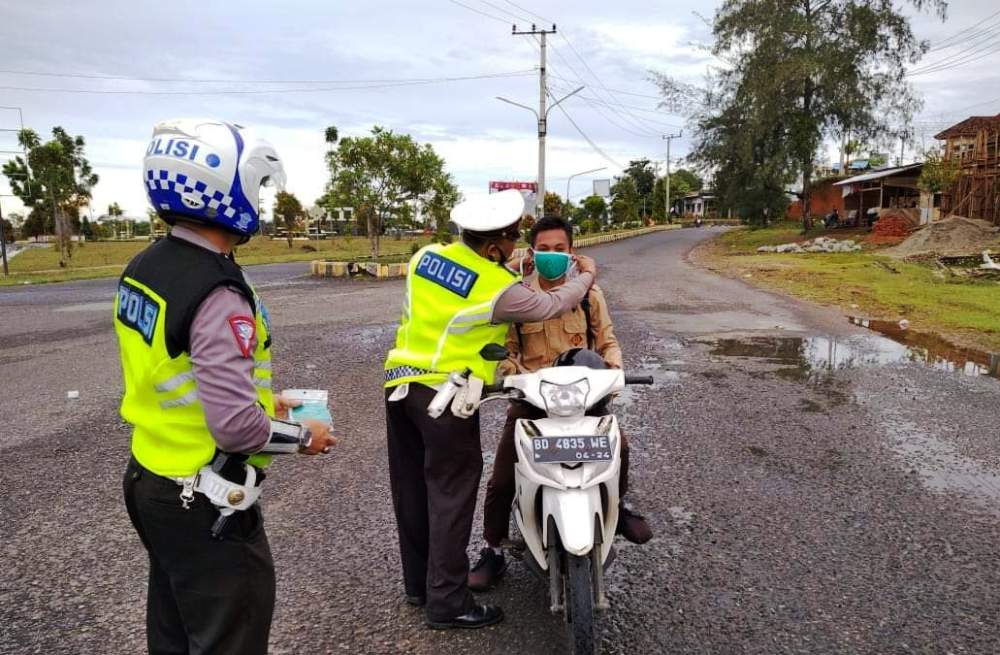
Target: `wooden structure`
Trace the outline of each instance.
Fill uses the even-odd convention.
[[[841,217],[844,224],[855,226],[870,225],[884,209],[902,210],[908,215],[919,217],[921,197],[917,184],[923,165],[921,162],[907,165],[877,170],[834,182],[832,186],[841,190],[846,217]]]
[[[944,157],[958,160],[961,172],[956,182],[942,194],[941,207],[942,215],[952,214],[984,220],[1000,225],[1000,113],[995,116],[973,116],[935,135],[936,139],[945,141]]]

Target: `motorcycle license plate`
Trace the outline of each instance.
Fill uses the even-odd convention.
[[[607,436],[554,436],[550,437],[532,437],[533,459],[534,463],[565,463],[604,462],[612,460],[611,439]]]

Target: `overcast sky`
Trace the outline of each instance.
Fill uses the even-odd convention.
[[[558,23],[559,34],[549,38],[549,70],[554,94],[573,89],[577,78],[588,88],[564,107],[597,148],[592,147],[557,109],[550,115],[547,187],[563,195],[570,174],[606,165],[607,171],[574,179],[572,197],[586,195],[592,178],[619,173],[617,165],[642,157],[664,160],[662,134],[683,127],[684,117],[656,111],[656,87],[647,80],[651,69],[699,83],[714,60],[693,44],[708,42],[709,30],[700,16],[710,18],[718,4],[712,0],[539,2],[494,0],[241,1],[49,0],[0,0],[0,105],[22,108],[25,125],[47,136],[54,124],[87,138],[87,155],[102,179],[92,194],[95,217],[117,200],[130,216],[144,216],[146,205],[139,169],[154,121],[174,116],[210,116],[251,126],[274,143],[286,161],[290,190],[311,206],[325,185],[323,128],[333,123],[343,136],[365,134],[375,123],[433,144],[466,195],[486,193],[489,179],[534,180],[537,162],[534,116],[495,99],[499,95],[534,106],[538,100],[538,50],[531,37],[510,35],[510,22],[526,27],[535,14]],[[1000,113],[1000,50],[963,66],[912,77],[927,104],[917,123],[927,146],[938,129],[973,114]],[[925,13],[913,20],[918,35],[935,43],[967,28],[982,30],[1000,23],[1000,7],[995,0],[954,0],[945,25]],[[953,46],[930,53],[923,63],[959,61],[977,53],[975,40],[958,37]],[[451,78],[501,74],[505,76],[482,79],[358,89],[371,81]],[[0,129],[17,127],[17,112],[0,109]],[[682,156],[690,145],[685,138],[673,141],[672,158]],[[982,35],[986,47],[998,44],[999,27]],[[13,133],[1,132],[0,150],[13,148]],[[5,212],[18,209],[13,198],[0,197]],[[0,193],[10,193],[3,179]]]

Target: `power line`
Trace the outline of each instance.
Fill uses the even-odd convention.
[[[982,25],[1000,14],[1000,9],[992,14],[974,24],[960,30],[947,37],[943,38],[927,51],[932,52],[951,47],[957,43],[956,39],[964,38],[979,33],[991,28],[983,28]]]
[[[569,122],[596,153],[620,170],[626,168],[613,159],[592,140],[573,119],[561,104],[557,106]]]
[[[515,21],[520,22],[531,23],[532,19],[517,15],[501,7],[486,0],[480,0],[481,3],[493,9],[509,16]]]
[[[520,77],[534,75],[535,69],[481,75],[403,80],[397,82],[380,84],[363,84],[351,86],[260,89],[222,90],[179,91],[73,89],[6,86],[0,86],[0,90],[32,92],[104,95],[192,96],[217,95],[258,95],[282,93],[313,93],[358,90],[376,90],[381,89],[475,80]]]
[[[1000,38],[998,38],[984,48],[980,48],[966,55],[960,59],[951,61],[947,63],[941,62],[930,65],[925,68],[915,70],[907,73],[908,77],[916,76],[944,71],[964,66],[992,55],[1000,51]]]
[[[464,8],[468,10],[486,17],[500,22],[506,25],[510,24],[508,20],[494,15],[478,9],[458,1],[459,0],[446,0],[450,3]]]
[[[253,80],[241,79],[171,78],[140,77],[113,75],[77,73],[65,73],[42,71],[31,71],[0,69],[0,74],[96,80],[108,80],[161,83],[205,83],[228,84],[370,84],[430,81],[434,81],[443,78],[389,78],[367,79],[302,79],[298,80],[278,79],[257,79]]]
[[[981,37],[972,38],[966,43],[967,47],[936,61],[918,67],[908,72],[908,75],[922,74],[926,72],[933,72],[962,64],[964,59],[1000,43],[1000,26],[997,29]]]
[[[629,118],[605,101],[604,102],[610,112],[625,122],[627,126],[623,126],[615,120],[596,107],[593,108],[604,117],[608,121],[620,129],[636,136],[645,137],[651,137],[652,133],[636,133],[635,129],[644,130],[648,128],[640,124],[636,125],[634,120],[630,125]],[[585,80],[573,66],[562,55],[559,50],[554,48],[553,50],[562,63],[571,71],[579,84],[585,84]]]
[[[623,105],[634,111],[644,112],[660,116],[674,115],[675,114],[658,109],[645,107],[641,107],[634,105]],[[598,98],[584,94],[580,94],[573,99],[586,100],[601,105],[609,106],[607,102]],[[650,118],[644,118],[643,121],[646,122],[660,124],[670,127],[679,128],[683,126],[666,122],[661,120]]]
[[[598,83],[610,99],[617,105],[622,108],[625,114],[629,116],[640,129],[649,129],[647,125],[643,123],[643,119],[637,117],[628,110],[607,87],[602,79],[593,69],[583,57],[564,33],[559,34],[573,52],[577,59],[582,63],[584,67]]]
[[[527,9],[515,3],[508,0],[504,0],[505,3],[512,6],[520,11],[524,12],[529,15],[541,21],[542,23],[549,24],[553,23],[554,21],[548,19],[540,16],[539,14],[534,13]]]

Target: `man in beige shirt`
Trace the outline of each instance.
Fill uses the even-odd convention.
[[[551,365],[562,353],[574,349],[589,349],[597,353],[610,368],[622,368],[622,356],[602,290],[595,284],[581,304],[559,316],[542,321],[512,323],[505,344],[511,356],[498,366],[498,377],[537,370]],[[484,536],[487,546],[481,550],[481,558],[469,574],[469,589],[480,591],[491,588],[505,571],[506,563],[500,545],[508,537],[511,505],[515,494],[514,468],[516,460],[514,430],[517,419],[537,419],[545,416],[544,411],[522,402],[512,400],[497,450],[492,474],[487,486],[484,508]],[[572,245],[572,226],[559,216],[545,216],[532,227],[531,240],[536,275],[527,278],[523,284],[541,292],[551,291],[566,282]],[[622,503],[619,516],[618,532],[633,543],[645,543],[653,536],[645,520]],[[620,496],[624,497],[628,486],[629,444],[623,433],[621,455]],[[607,412],[606,406],[596,410],[602,414]]]

